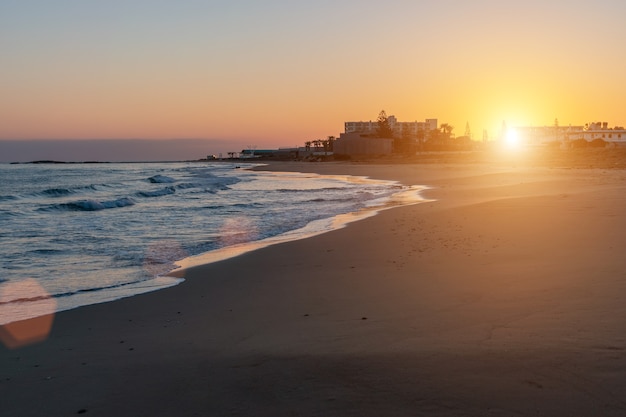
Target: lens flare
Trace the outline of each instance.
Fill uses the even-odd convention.
[[[220,236],[219,240],[222,246],[230,246],[238,244],[247,243],[258,239],[259,231],[258,233],[258,228],[254,223],[254,221],[241,215],[240,217],[232,218],[225,221],[220,229]]]
[[[41,285],[35,279],[28,279],[18,282],[13,282],[0,286],[0,315],[4,324],[0,326],[0,340],[7,348],[14,349],[46,340],[51,330],[57,303]]]

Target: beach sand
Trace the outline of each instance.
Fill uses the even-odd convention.
[[[236,258],[176,272],[187,279],[183,284],[161,291],[57,314],[50,335],[42,342],[13,350],[0,346],[0,416],[104,416],[626,416],[626,170],[605,168],[604,163],[572,168],[566,163],[535,164],[529,159],[512,159],[494,163],[478,161],[446,163],[273,163],[262,169],[360,175],[432,187],[421,194],[434,201],[392,209],[332,232],[251,252]]]

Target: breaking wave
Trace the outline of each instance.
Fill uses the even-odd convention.
[[[177,181],[174,178],[159,174],[148,178],[149,183],[173,183]]]
[[[174,194],[176,191],[174,187],[167,187],[165,188],[153,191],[141,191],[137,192],[137,196],[144,197],[159,197],[161,196]]]
[[[82,200],[66,203],[57,204],[50,206],[45,210],[56,210],[79,211],[96,211],[108,209],[125,207],[134,205],[135,203],[132,199],[126,197],[109,201],[102,201],[102,202],[91,200]]]

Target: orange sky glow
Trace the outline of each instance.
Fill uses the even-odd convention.
[[[242,140],[262,146],[295,146],[314,139],[339,134],[347,120],[374,120],[382,108],[403,122],[436,118],[455,127],[454,133],[462,135],[468,122],[475,140],[480,140],[485,129],[494,137],[502,125],[552,125],[557,117],[561,125],[606,121],[611,125],[626,125],[626,117],[619,102],[626,96],[626,59],[621,52],[626,29],[621,21],[626,3],[602,0],[593,3],[561,0],[552,2],[441,1],[434,4],[412,1],[320,1],[154,2],[144,0],[99,2],[48,1],[4,2],[0,5],[0,50],[4,61],[0,68],[0,139],[187,138]]]

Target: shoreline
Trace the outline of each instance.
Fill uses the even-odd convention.
[[[425,200],[418,195],[424,186],[401,186],[395,181],[379,180],[347,175],[319,175],[320,179],[329,179],[356,184],[378,184],[391,190],[394,194],[369,201],[367,205],[358,210],[312,221],[303,227],[258,240],[242,243],[187,256],[171,263],[173,269],[140,281],[127,283],[109,288],[100,288],[73,293],[69,296],[51,296],[35,281],[23,284],[18,281],[5,291],[0,292],[0,326],[49,314],[51,304],[54,313],[65,311],[90,305],[110,302],[148,292],[157,291],[179,284],[182,280],[186,269],[239,256],[248,252],[280,243],[287,243],[294,240],[304,239],[344,227],[348,224],[375,215],[379,211],[403,205],[420,203]],[[283,177],[296,179],[304,179],[317,178],[317,174],[282,170],[278,165],[279,170],[270,172],[266,169],[259,170],[260,178],[267,178],[262,174],[270,174],[269,180]],[[42,294],[34,300],[27,299],[19,303],[11,303],[5,300],[22,299],[21,294],[27,294],[32,291]],[[258,163],[235,167],[251,171],[256,167],[266,165]]]
[[[623,170],[571,169],[502,164],[436,164],[281,163],[282,170],[309,168],[319,174],[346,174],[430,185],[422,196],[437,201],[400,207],[311,238],[274,245],[233,258],[186,270],[185,283],[160,291],[59,313],[45,341],[13,351],[0,346],[0,380],[7,416],[86,414],[93,415],[344,415],[622,415],[626,407],[621,399],[626,392],[626,340],[624,336],[626,284],[622,279],[626,269],[623,213],[626,208],[626,175]],[[256,169],[278,170],[273,165]]]
[[[282,244],[313,237],[346,227],[350,223],[357,222],[376,215],[382,211],[409,205],[424,203],[431,200],[421,197],[421,192],[429,188],[424,185],[405,185],[406,189],[397,192],[377,202],[365,206],[356,211],[338,214],[328,218],[324,218],[312,221],[303,227],[263,239],[230,246],[190,256],[174,262],[177,267],[162,276],[182,278],[188,269],[206,265],[240,256],[250,252],[265,248],[273,245]],[[368,178],[346,175],[342,175],[342,180],[362,182],[362,179],[371,180]],[[280,170],[270,172],[288,172],[301,173],[300,171]],[[370,179],[374,181],[387,181],[390,186],[396,181]],[[324,175],[331,178],[338,175]],[[270,170],[264,169],[259,169],[264,172]]]

